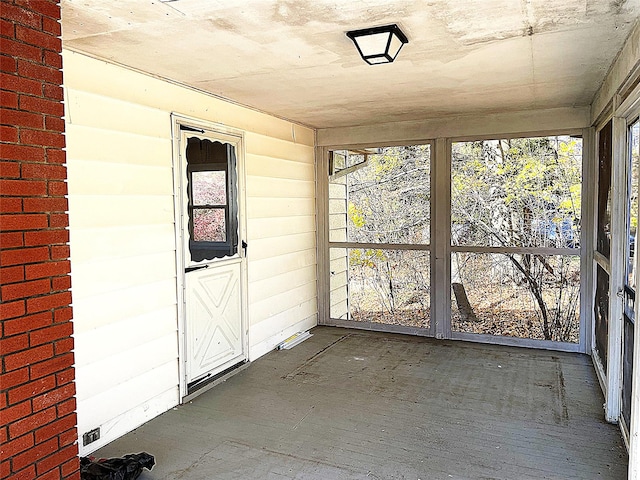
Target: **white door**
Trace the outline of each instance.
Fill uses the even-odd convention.
[[[243,308],[246,291],[243,274],[246,250],[241,219],[242,192],[241,137],[181,125],[179,140],[180,161],[179,202],[183,261],[177,263],[184,265],[184,330],[185,338],[184,357],[187,395],[218,374],[246,360],[246,340]]]
[[[186,272],[185,277],[185,294],[187,349],[187,382],[191,383],[203,377],[208,377],[244,359],[241,316],[242,308],[241,302],[240,269],[240,259],[235,259],[222,265],[210,264],[210,268]]]

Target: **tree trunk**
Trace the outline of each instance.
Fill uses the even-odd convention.
[[[537,303],[543,320],[543,334],[545,340],[552,340],[552,336],[549,325],[549,319],[547,307],[542,295],[542,287],[530,273],[525,268],[525,267],[518,262],[512,254],[507,256],[516,267],[524,276],[527,281],[529,288]]]
[[[463,321],[468,321],[477,322],[478,320],[468,299],[464,285],[461,283],[452,283],[452,286],[456,300],[459,312]]]

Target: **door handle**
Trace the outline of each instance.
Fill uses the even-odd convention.
[[[185,268],[185,273],[188,273],[196,270],[205,269],[209,267],[209,265],[207,264],[205,265],[201,265],[189,267]]]
[[[241,244],[244,251],[244,256],[248,255],[247,254],[248,245],[246,241],[244,240],[242,240]]]

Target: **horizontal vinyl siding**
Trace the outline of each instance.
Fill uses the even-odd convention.
[[[163,167],[167,167],[167,151],[170,155],[171,143],[171,138],[154,137],[144,136],[144,142],[140,142],[140,135],[132,132],[105,130],[71,123],[71,116],[69,113],[66,126],[67,146],[73,140],[73,160],[90,160],[96,162],[105,162],[110,165],[117,164],[125,164],[130,166],[145,165]],[[118,183],[127,179],[118,179]],[[66,96],[73,98],[73,90],[71,95]]]
[[[270,278],[274,276],[289,272],[312,265],[316,264],[316,256],[315,251],[307,249],[296,251],[288,251],[282,255],[270,256],[261,260],[252,262],[252,268],[249,273],[249,286],[257,281]]]
[[[171,120],[172,112],[245,131],[246,236],[248,243],[248,311],[250,358],[255,359],[299,328],[311,326],[317,321],[316,279],[314,134],[313,130],[73,52],[64,51],[71,250],[77,377],[79,434],[101,426],[101,440],[80,451],[86,454],[179,402],[178,318]]]
[[[173,400],[172,404],[166,405],[165,411],[179,402],[177,389],[173,386],[168,389],[164,388],[167,377],[172,376],[175,370],[175,360],[159,365],[134,378],[124,379],[119,379],[116,385],[106,390],[98,392],[83,400],[78,400],[79,411],[81,405],[93,415],[92,419],[96,426],[117,423],[123,420],[140,424],[145,422],[139,418],[129,419],[125,418],[128,411],[145,408],[145,404],[155,406],[154,400],[168,391],[173,392],[170,396]],[[102,433],[105,437],[101,443],[107,443],[118,437],[109,435],[108,429],[103,429]],[[124,406],[132,407],[123,411]],[[128,401],[123,403],[123,397]]]
[[[330,318],[349,319],[349,292],[348,249],[332,248],[329,250],[330,262],[330,280],[329,290]],[[329,242],[347,241],[348,232],[347,225],[348,198],[347,177],[344,176],[329,184]]]
[[[306,199],[315,194],[315,185],[313,180],[308,181],[297,179],[288,179],[254,176],[250,176],[247,180],[247,191],[251,192],[253,197],[274,198],[287,198]]]
[[[67,89],[66,118],[67,122],[72,125],[80,125],[110,132],[120,132],[128,134],[134,134],[140,137],[147,137],[164,139],[170,141],[171,137],[166,137],[167,123],[166,112],[156,108],[152,108],[127,101],[123,101],[114,96],[105,96],[71,87]],[[116,96],[119,92],[113,91]]]
[[[75,352],[90,360],[87,366],[109,359],[115,354],[112,344],[102,341],[104,337],[109,338],[119,337],[119,353],[134,349],[143,344],[162,338],[175,338],[175,322],[176,312],[175,305],[166,305],[144,313],[134,316],[122,318],[121,320],[105,324],[99,328],[83,331],[83,342],[76,342]],[[79,385],[79,389],[85,389],[85,385]],[[126,329],[127,335],[121,335]]]
[[[147,410],[157,396],[174,389],[173,399],[178,402],[178,354],[173,190],[172,149],[167,116],[165,112],[67,87],[67,139],[72,283],[75,329],[78,426],[80,435],[95,427],[105,428],[133,409]],[[148,420],[144,417],[124,419],[134,426]],[[101,432],[102,438],[109,438],[109,432]]]
[[[315,233],[315,214],[309,214],[307,215],[300,215],[293,217],[274,217],[254,218],[249,222],[248,229],[248,235],[253,241],[268,238],[272,235],[274,230],[282,236],[293,234],[308,233]]]
[[[168,305],[176,306],[176,288],[175,279],[168,279],[119,290],[116,296],[117,301],[113,302],[114,292],[101,292],[90,297],[85,301],[74,301],[74,333],[77,343],[82,339],[77,336],[86,330],[91,330],[121,320],[152,312]],[[152,297],[155,299],[152,303],[141,301]],[[76,278],[72,277],[72,285]],[[76,365],[80,364],[76,358]],[[74,266],[72,262],[72,272]]]
[[[272,340],[272,344],[291,335],[290,327],[317,313],[316,287],[315,180],[314,151],[313,144],[304,145],[248,132],[246,139],[247,226],[249,241],[249,321],[251,331],[250,340],[252,346]]]
[[[273,274],[263,280],[252,282],[249,292],[249,300],[252,305],[258,302],[267,301],[275,296],[290,290],[289,285],[303,285],[311,283],[310,281],[315,275],[315,266],[313,264],[303,268],[298,268],[278,274]]]
[[[126,257],[101,258],[79,263],[74,270],[74,276],[76,283],[74,290],[74,301],[79,302],[88,297],[102,293],[112,292],[115,296],[121,290],[154,283],[158,279],[175,278],[175,261],[171,262],[171,257],[164,252],[152,254],[138,255]],[[140,300],[156,303],[155,299],[146,298]],[[96,272],[100,273],[99,278],[96,278]]]
[[[76,262],[90,260],[96,258],[96,251],[102,257],[117,258],[151,254],[165,252],[171,252],[175,250],[174,224],[163,223],[155,225],[124,225],[110,228],[114,234],[109,239],[101,235],[102,231],[101,227],[74,228],[74,258]]]

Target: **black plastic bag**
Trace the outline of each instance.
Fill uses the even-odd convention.
[[[142,472],[143,468],[151,470],[155,463],[154,457],[146,452],[142,452],[137,454],[130,454],[120,458],[114,458],[94,460],[84,456],[80,460],[80,471],[82,480],[134,480],[138,478]]]

